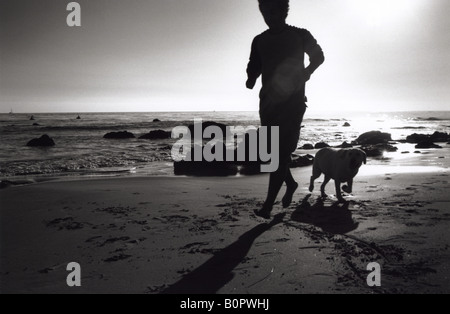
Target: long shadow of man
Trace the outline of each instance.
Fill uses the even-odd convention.
[[[233,270],[237,266],[242,262],[247,255],[256,239],[275,225],[282,223],[285,213],[275,215],[273,220],[269,223],[260,224],[244,234],[236,241],[216,254],[209,260],[174,284],[160,293],[162,294],[214,294],[234,277]]]

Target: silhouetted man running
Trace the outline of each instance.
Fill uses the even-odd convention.
[[[250,60],[247,69],[248,79],[246,83],[247,88],[253,89],[257,79],[262,74],[262,88],[260,92],[260,117],[262,126],[279,126],[280,135],[279,139],[280,161],[278,170],[270,174],[269,188],[267,198],[262,209],[254,211],[256,215],[268,219],[279,192],[284,182],[286,181],[287,189],[282,201],[283,207],[287,208],[291,204],[294,193],[298,186],[291,173],[290,169],[291,155],[297,148],[303,116],[306,110],[305,83],[310,79],[311,75],[324,61],[324,56],[321,48],[309,31],[287,25],[286,20],[289,9],[289,0],[258,0],[260,10],[269,29],[254,38],[251,49]],[[304,63],[305,53],[308,54],[310,63],[306,69]]]

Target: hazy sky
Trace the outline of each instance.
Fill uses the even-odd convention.
[[[258,96],[260,82],[253,91],[245,89],[246,67],[253,37],[266,29],[255,0],[91,0],[77,1],[81,6],[81,27],[68,27],[66,23],[68,0],[0,0],[0,112],[9,112],[11,107],[16,112],[150,111],[225,110],[258,110]],[[324,50],[326,61],[316,72],[306,87],[312,111],[352,110],[448,110],[450,101],[450,0],[291,0],[291,11],[287,23],[310,30]]]

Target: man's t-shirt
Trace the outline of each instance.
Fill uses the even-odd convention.
[[[309,55],[310,59],[310,71],[313,72],[324,60],[322,49],[309,31],[291,26],[287,25],[281,32],[275,33],[269,30],[255,37],[252,44],[250,59],[247,69],[247,73],[250,80],[255,80],[262,74],[262,88],[260,94],[261,101],[260,106],[260,113],[262,120],[266,120],[270,118],[275,118],[280,115],[286,117],[292,114],[296,114],[304,103],[305,93],[305,53]]]

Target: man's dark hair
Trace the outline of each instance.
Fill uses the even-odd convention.
[[[289,10],[289,0],[258,0],[259,4],[260,7],[264,5],[269,3],[273,3],[277,5],[280,10],[281,13],[286,17],[287,17]]]

